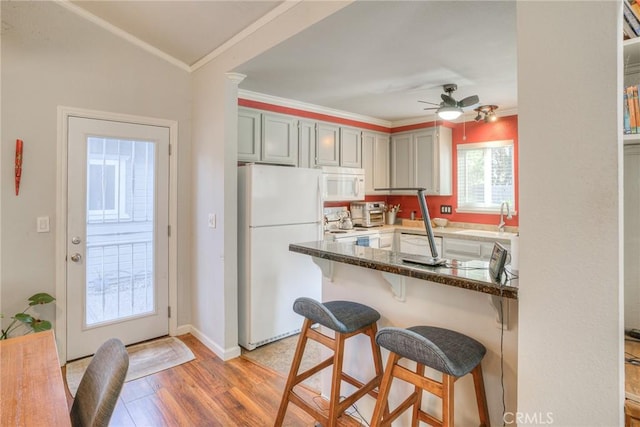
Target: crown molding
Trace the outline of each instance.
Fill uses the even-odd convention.
[[[344,119],[362,122],[380,126],[387,128],[391,128],[391,122],[384,120],[372,117],[343,111],[320,106],[313,104],[303,102],[245,90],[239,88],[238,95],[239,98],[271,104],[305,111],[314,113],[327,115]]]
[[[77,15],[93,23],[119,37],[168,62],[175,66],[176,66],[187,72],[191,71],[191,67],[187,64],[145,42],[116,26],[79,7],[67,0],[54,0],[54,2]]]

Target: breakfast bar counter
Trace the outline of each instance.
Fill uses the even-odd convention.
[[[517,299],[518,291],[517,280],[510,280],[505,284],[498,283],[490,278],[488,268],[488,262],[484,261],[448,262],[446,266],[436,267],[425,266],[402,260],[407,259],[419,260],[424,257],[383,250],[324,240],[315,242],[293,244],[289,246],[290,251],[309,255],[317,259],[348,264],[401,276],[409,277],[484,293],[513,299]],[[316,260],[320,265],[321,261]]]
[[[359,302],[377,310],[381,316],[377,327],[395,326],[403,328],[420,325],[435,326],[454,330],[478,340],[488,349],[482,364],[491,424],[502,425],[504,421],[510,424],[517,409],[518,284],[513,280],[501,285],[489,278],[487,261],[448,262],[446,267],[431,267],[411,264],[403,261],[407,254],[329,241],[290,244],[289,250],[300,256],[311,256],[322,272],[322,301],[345,300]],[[355,336],[346,341],[343,365],[347,373],[361,380],[369,378],[374,374],[367,337]],[[468,375],[455,382],[455,425],[479,425],[478,415],[472,378]],[[413,391],[413,387],[400,381],[391,390],[390,401],[393,407]],[[365,397],[357,402],[358,411],[368,423],[375,403],[373,398]],[[326,396],[330,395],[331,369],[325,369],[321,374],[321,392]],[[440,413],[440,401],[424,394],[423,405],[431,412]],[[407,411],[393,425],[410,425],[410,415]],[[352,391],[347,383],[343,383],[341,394],[348,394]],[[426,370],[437,378],[437,373]],[[389,353],[383,349],[383,358]],[[327,349],[322,358],[329,354]]]

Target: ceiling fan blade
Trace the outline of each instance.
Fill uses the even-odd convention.
[[[426,108],[422,109],[424,110],[436,110],[440,108],[441,107],[428,107]]]
[[[457,103],[454,98],[446,94],[442,94],[441,97],[443,101],[444,105],[449,106],[457,106]]]
[[[473,95],[465,98],[458,102],[458,106],[461,107],[467,107],[479,103],[479,98],[477,95]]]
[[[427,103],[427,104],[439,106],[439,104],[431,102],[426,101],[418,100],[418,102],[423,103]]]

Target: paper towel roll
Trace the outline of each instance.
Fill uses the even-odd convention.
[[[511,270],[514,271],[518,271],[519,269],[519,234],[512,237],[510,242],[511,246],[510,248],[511,252]]]

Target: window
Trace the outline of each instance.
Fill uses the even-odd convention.
[[[494,213],[499,211],[502,202],[508,202],[512,211],[515,211],[514,150],[513,140],[480,143],[462,144],[457,145],[457,172],[458,194],[458,211],[465,211]]]

